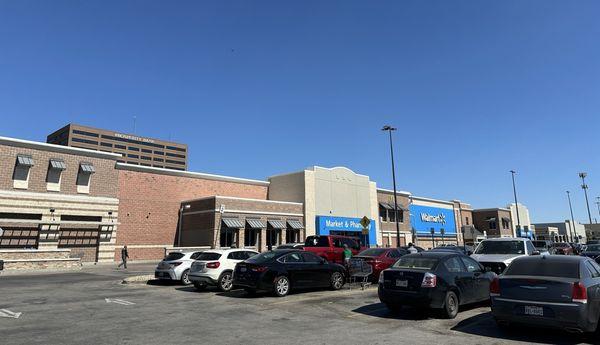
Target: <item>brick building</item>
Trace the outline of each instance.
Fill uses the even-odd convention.
[[[401,191],[397,191],[396,196],[398,213],[396,216],[394,205],[394,194],[392,190],[378,188],[377,191],[377,198],[379,209],[379,221],[381,233],[381,242],[383,247],[395,247],[397,243],[396,219],[397,217],[400,230],[400,246],[406,245],[410,242],[414,242],[411,230],[409,204],[410,206],[410,193]]]
[[[477,209],[472,211],[473,223],[477,230],[487,235],[488,238],[509,237],[513,237],[511,213],[509,209],[501,208],[490,208],[486,209]]]
[[[5,250],[28,248],[42,250],[48,253],[66,251],[67,257],[78,258],[84,261],[112,261],[113,248],[118,225],[118,173],[113,167],[118,156],[114,154],[15,139],[0,137],[0,226],[3,230],[0,239],[0,249]]]

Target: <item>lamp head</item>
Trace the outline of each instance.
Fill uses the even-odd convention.
[[[389,125],[385,125],[382,129],[382,131],[394,131],[398,129],[396,128],[395,128]]]

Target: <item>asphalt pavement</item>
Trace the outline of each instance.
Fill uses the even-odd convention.
[[[492,320],[487,305],[477,305],[464,308],[454,320],[441,319],[434,313],[422,313],[407,308],[398,314],[391,313],[379,302],[375,288],[336,291],[320,290],[294,293],[284,298],[261,295],[249,297],[242,291],[223,293],[212,290],[197,293],[193,288],[174,284],[121,284],[123,277],[151,273],[154,265],[131,265],[129,270],[115,270],[113,266],[93,267],[74,272],[0,276],[0,344],[9,344],[228,344],[462,344],[574,344],[595,342],[596,335],[582,337],[558,331],[530,328],[499,329]]]

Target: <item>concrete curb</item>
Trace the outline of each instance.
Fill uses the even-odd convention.
[[[150,280],[154,280],[154,275],[150,274],[146,275],[140,275],[127,277],[123,279],[121,283],[124,284],[145,284]]]

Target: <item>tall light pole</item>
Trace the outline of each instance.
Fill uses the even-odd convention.
[[[398,208],[397,197],[396,184],[395,171],[394,156],[393,149],[392,132],[398,129],[388,125],[385,125],[382,129],[382,131],[387,131],[389,134],[390,149],[391,157],[392,176],[393,180],[394,204],[395,219],[396,227],[396,243],[397,247],[400,247],[400,230],[398,216]],[[414,237],[413,240],[414,242]]]
[[[574,237],[573,237],[576,232],[574,226],[575,228],[575,223],[572,206],[570,195],[570,191],[567,190],[566,193],[567,193],[570,211],[571,219],[570,233],[571,237],[571,240],[572,242]]]
[[[582,179],[582,183],[581,187],[584,191],[586,202],[587,209],[589,220],[589,224],[592,224],[591,212],[590,209],[588,197],[587,192],[588,186],[585,182],[585,178],[587,177],[587,173],[583,172],[582,172],[578,174],[580,175],[578,176]]]
[[[515,178],[516,171],[512,170],[510,170],[510,172],[512,176],[512,182],[514,195],[515,203],[515,207],[516,211],[517,219],[516,229],[518,234],[520,235],[520,219],[518,206],[517,195],[516,189]]]
[[[600,197],[596,197],[597,201],[595,202],[597,206],[598,210],[599,217],[600,215]],[[598,223],[597,220],[596,223]]]

